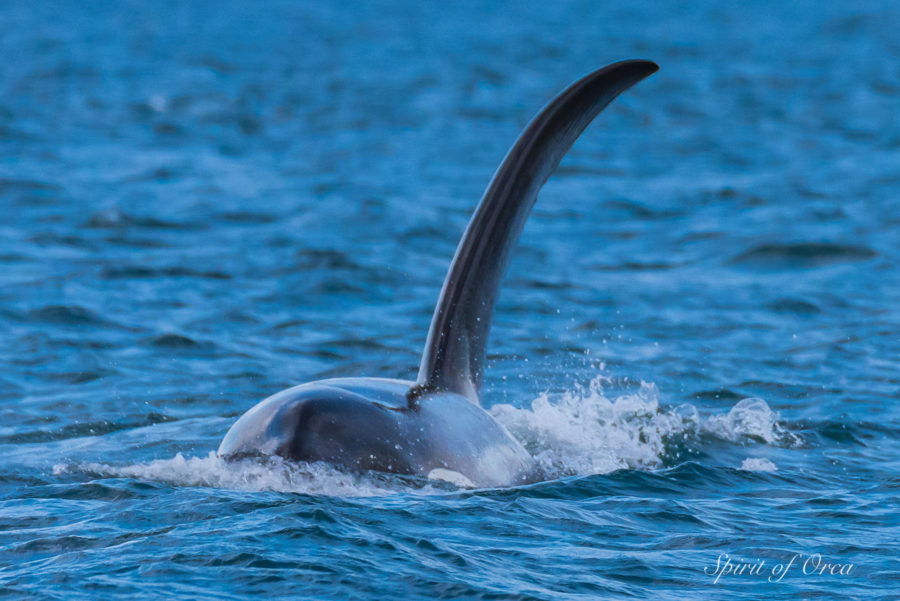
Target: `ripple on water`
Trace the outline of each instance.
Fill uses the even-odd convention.
[[[101,317],[96,313],[78,305],[50,305],[29,311],[28,317],[32,320],[52,324],[82,326],[86,325],[99,326],[110,326],[115,324]]]
[[[173,333],[168,333],[151,338],[148,341],[149,345],[155,347],[171,349],[195,349],[204,346],[214,347],[214,345],[202,345],[192,338],[187,336]]]
[[[139,215],[134,215],[116,208],[95,212],[87,219],[86,227],[101,229],[121,229],[130,228],[154,230],[164,230],[187,231],[205,229],[206,225],[202,223],[188,221],[184,222],[161,218],[157,216]]]
[[[164,278],[194,278],[218,280],[231,280],[232,276],[221,271],[203,270],[196,270],[179,266],[163,267],[155,268],[137,265],[125,265],[127,266],[105,267],[102,271],[102,277],[109,279],[141,279]]]
[[[780,313],[785,313],[799,315],[815,315],[821,313],[822,309],[816,304],[806,300],[794,298],[780,298],[767,304],[767,307],[773,311]]]
[[[868,260],[877,256],[875,251],[865,246],[848,244],[809,242],[803,242],[782,244],[764,244],[756,246],[742,253],[733,259],[733,263],[751,266],[778,268],[788,269],[793,268],[807,268],[824,266],[835,264],[856,262]]]
[[[0,197],[16,199],[20,203],[28,205],[47,204],[56,201],[63,192],[63,188],[59,185],[52,182],[28,179],[6,178],[0,177]]]
[[[70,424],[55,430],[39,430],[20,432],[0,437],[0,443],[32,443],[54,441],[90,436],[101,436],[109,433],[143,427],[155,424],[176,421],[175,417],[159,413],[151,412],[131,419],[107,420],[90,421]]]

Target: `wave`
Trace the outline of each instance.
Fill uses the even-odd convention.
[[[742,253],[733,259],[732,263],[760,266],[792,268],[808,268],[843,263],[863,261],[876,257],[877,253],[873,249],[859,245],[811,242],[802,243],[766,244],[756,246]]]

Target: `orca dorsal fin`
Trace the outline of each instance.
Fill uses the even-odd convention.
[[[642,60],[628,60],[609,65],[588,75],[571,85],[550,102],[529,124],[510,150],[493,177],[458,246],[444,282],[433,316],[415,387],[409,392],[410,403],[426,392],[445,391],[459,393],[478,403],[485,352],[495,300],[512,251],[519,238],[539,191],[586,126],[619,94],[659,69],[655,63]]]

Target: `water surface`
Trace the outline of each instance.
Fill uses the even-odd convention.
[[[149,598],[496,599],[897,598],[900,468],[900,204],[900,9],[892,2],[692,3],[689,8],[638,2],[617,7],[585,2],[425,5],[421,3],[186,2],[4,3],[0,8],[0,547],[0,596],[35,599]],[[545,188],[523,236],[496,310],[484,402],[553,475],[548,482],[504,490],[467,490],[442,482],[379,475],[349,476],[318,466],[223,464],[212,453],[235,418],[265,396],[300,382],[336,375],[413,378],[438,290],[459,235],[493,171],[527,120],[564,85],[605,63],[632,57],[656,60],[662,70],[621,97],[588,129]],[[715,575],[724,558],[765,564],[755,573]],[[804,574],[804,562],[817,556],[850,572]],[[782,579],[768,577],[799,555]]]

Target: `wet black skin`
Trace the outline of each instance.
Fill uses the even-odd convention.
[[[313,382],[283,391],[257,405],[241,418],[227,434],[219,449],[219,455],[237,458],[250,455],[275,455],[297,461],[322,461],[354,471],[370,470],[427,476],[436,468],[460,473],[475,485],[496,486],[529,481],[536,475],[531,458],[518,442],[482,408],[461,395],[447,392],[430,394],[422,403],[409,403],[405,395],[414,384],[407,381],[370,378],[347,378]]]

